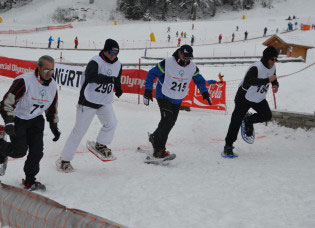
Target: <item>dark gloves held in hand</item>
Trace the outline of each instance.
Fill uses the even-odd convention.
[[[6,133],[10,136],[14,136],[16,135],[15,130],[15,126],[14,122],[9,122],[5,124],[5,128],[4,129]]]
[[[60,137],[61,133],[58,128],[57,123],[50,123],[50,127],[51,131],[55,137],[53,139],[54,142],[58,141],[58,140]]]
[[[118,98],[123,94],[123,92],[121,88],[117,88],[115,94]]]
[[[207,100],[210,106],[211,104],[212,106],[212,102],[210,96],[208,92],[204,92],[203,94],[202,92],[203,99]]]
[[[149,105],[150,99],[153,103],[152,91],[146,89],[144,93],[143,103],[147,106]]]

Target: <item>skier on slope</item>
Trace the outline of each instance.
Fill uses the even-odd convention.
[[[51,45],[54,40],[51,35],[48,40],[48,48],[51,48]]]
[[[200,73],[198,68],[192,60],[193,56],[193,50],[191,46],[187,45],[183,45],[175,51],[172,57],[166,58],[149,71],[146,79],[144,96],[143,101],[148,107],[150,100],[153,101],[152,91],[153,89],[153,80],[158,77],[158,81],[156,89],[156,97],[161,113],[161,119],[156,130],[150,135],[149,140],[151,142],[154,149],[153,157],[156,159],[162,159],[170,156],[168,152],[166,152],[166,144],[168,136],[176,121],[179,113],[180,106],[184,97],[186,96],[191,79],[192,79],[202,94],[203,98],[208,101],[209,105],[211,105],[211,99],[206,86],[205,80]],[[215,83],[216,81],[210,79],[210,83]]]
[[[81,88],[77,109],[75,125],[71,133],[66,142],[60,157],[56,163],[58,170],[64,172],[71,172],[74,170],[70,162],[73,158],[76,150],[90,125],[95,115],[97,115],[102,125],[95,143],[95,153],[101,157],[109,159],[109,160],[113,158],[112,151],[107,146],[112,142],[116,128],[117,122],[115,114],[112,105],[114,97],[113,89],[115,88],[115,95],[119,98],[123,93],[121,86],[120,80],[122,72],[122,66],[117,56],[119,52],[119,45],[115,40],[107,39],[105,43],[104,48],[98,55],[93,57],[88,64],[85,71],[85,79]]]
[[[9,90],[5,95],[1,103],[1,115],[5,123],[5,131],[10,137],[11,142],[7,142],[0,138],[0,175],[4,175],[8,157],[17,158],[22,158],[28,153],[24,168],[26,178],[23,182],[25,189],[36,190],[45,186],[36,180],[36,176],[40,169],[40,161],[43,156],[44,119],[42,113],[46,112],[46,120],[49,122],[51,131],[54,135],[53,141],[57,141],[61,134],[57,126],[58,119],[57,112],[58,95],[57,90],[57,84],[52,78],[54,70],[54,59],[49,56],[41,56],[38,61],[38,65],[35,71],[23,74],[17,77],[13,82]]]
[[[269,46],[263,52],[263,56],[260,61],[255,62],[248,70],[244,78],[240,84],[234,100],[235,102],[235,107],[231,117],[231,121],[229,127],[225,140],[224,150],[222,156],[224,157],[233,158],[238,156],[233,151],[233,144],[236,140],[243,118],[245,123],[245,131],[247,136],[252,136],[254,131],[253,124],[271,120],[272,116],[268,103],[265,98],[270,84],[271,82],[273,92],[277,93],[279,85],[277,79],[275,62],[277,61],[278,53],[276,49],[272,46]],[[250,115],[246,114],[250,108],[254,109],[257,113]]]

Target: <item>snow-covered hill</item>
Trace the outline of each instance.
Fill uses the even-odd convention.
[[[12,9],[12,10],[0,14],[3,19],[3,23],[0,26],[1,29],[7,26],[24,27],[38,25],[45,25],[54,23],[58,23],[52,19],[54,13],[57,8],[71,8],[76,10],[81,18],[85,18],[87,24],[101,24],[112,23],[113,17],[114,17],[124,23],[129,23],[121,14],[116,12],[117,0],[95,0],[93,4],[89,4],[89,0],[32,0],[32,2],[22,7]],[[226,6],[218,7],[216,15],[211,21],[216,20],[239,19],[244,15],[249,19],[260,17],[269,18],[278,17],[287,18],[290,14],[291,18],[294,15],[298,17],[302,17],[305,15],[309,15],[308,19],[303,23],[306,23],[314,17],[314,0],[303,0],[299,1],[293,0],[273,0],[273,6],[271,9],[263,8],[259,1],[256,2],[254,9],[248,10],[233,11],[231,8]]]

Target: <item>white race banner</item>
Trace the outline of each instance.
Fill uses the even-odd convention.
[[[85,67],[79,66],[74,66],[62,64],[57,64],[56,62],[54,72],[54,78],[58,85],[62,87],[67,87],[76,89],[80,89],[83,76],[84,75]]]

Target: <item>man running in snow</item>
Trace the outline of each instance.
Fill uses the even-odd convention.
[[[192,60],[193,56],[193,48],[188,45],[183,45],[176,50],[172,56],[163,60],[150,70],[146,78],[145,89],[143,101],[145,105],[149,106],[149,100],[153,101],[152,91],[154,79],[158,78],[156,90],[156,97],[161,113],[161,119],[156,130],[150,136],[150,141],[154,149],[153,157],[157,158],[164,158],[170,155],[166,150],[166,144],[168,136],[176,121],[178,116],[181,103],[188,91],[189,84],[192,79],[202,94],[203,98],[207,100],[210,106],[212,104],[210,96],[206,87],[206,83],[197,66]],[[217,81],[210,80],[211,85]]]
[[[43,156],[44,119],[42,114],[45,112],[47,121],[49,122],[50,128],[54,136],[53,141],[57,141],[61,134],[57,126],[58,120],[57,111],[58,101],[57,84],[52,78],[54,70],[54,58],[45,55],[39,58],[37,67],[35,71],[23,74],[17,77],[13,82],[9,90],[5,95],[1,103],[1,115],[5,123],[5,131],[10,137],[11,142],[7,142],[0,138],[0,175],[4,175],[8,157],[17,158],[22,158],[28,153],[27,158],[24,165],[25,179],[23,183],[26,189],[36,190],[42,184],[35,179],[40,169],[40,161]]]
[[[97,138],[95,146],[96,151],[99,155],[110,159],[112,156],[112,151],[107,146],[112,142],[116,128],[117,122],[115,114],[112,105],[114,94],[113,90],[115,89],[115,95],[119,98],[123,93],[121,86],[120,80],[122,72],[122,66],[117,56],[119,52],[119,45],[115,40],[107,39],[105,43],[104,48],[100,53],[92,58],[88,64],[85,71],[85,79],[81,88],[79,100],[77,107],[76,120],[75,125],[70,135],[67,140],[60,157],[56,163],[58,170],[64,172],[71,172],[74,170],[70,162],[73,158],[76,150],[90,125],[95,115],[97,115],[102,125]]]
[[[240,84],[234,100],[235,102],[235,107],[231,117],[231,121],[229,127],[225,140],[225,144],[223,153],[223,157],[233,158],[238,156],[233,151],[233,144],[236,140],[241,124],[244,118],[245,124],[246,136],[252,136],[254,131],[253,124],[271,120],[272,116],[268,103],[265,98],[270,84],[271,82],[273,92],[277,93],[279,85],[277,79],[275,62],[277,61],[278,53],[276,49],[272,46],[269,46],[263,52],[263,56],[260,61],[255,62],[248,70],[244,78]],[[257,113],[245,116],[250,108],[254,109]]]

